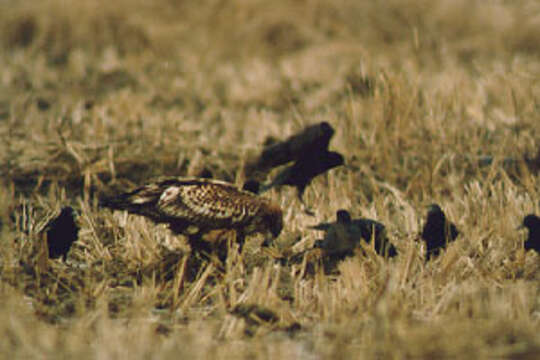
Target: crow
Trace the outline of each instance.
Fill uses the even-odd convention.
[[[335,132],[331,125],[326,122],[321,122],[307,127],[300,132],[280,142],[274,143],[265,147],[257,159],[253,162],[247,164],[246,169],[246,173],[250,174],[257,170],[262,171],[294,161],[298,160],[306,154],[328,150],[329,143]]]
[[[447,220],[445,215],[439,205],[435,204],[431,204],[428,208],[427,219],[422,232],[421,237],[426,243],[426,261],[430,260],[431,258],[439,255],[442,249],[446,248],[447,244],[455,240],[459,234],[459,232],[455,225]]]
[[[69,251],[73,243],[78,239],[79,227],[75,221],[75,212],[70,206],[62,207],[60,214],[49,222],[44,228],[42,232],[46,234],[46,238],[48,250],[49,258],[58,258],[62,257],[65,262]]]
[[[287,167],[277,174],[275,178],[268,184],[261,186],[259,193],[262,193],[274,187],[287,185],[296,187],[299,200],[302,201],[302,197],[305,190],[313,178],[331,169],[344,164],[344,159],[341,153],[324,150],[306,154],[297,160],[291,165]]]
[[[324,250],[325,254],[341,259],[354,254],[354,249],[360,247],[360,241],[363,240],[369,243],[374,239],[374,248],[377,254],[387,257],[393,257],[397,255],[396,249],[392,243],[387,238],[385,226],[381,223],[371,219],[361,218],[353,220],[349,212],[342,209],[337,211],[336,216],[337,222],[323,223],[310,227],[313,229],[325,231],[325,238],[316,242],[315,246]]]
[[[529,230],[528,237],[524,244],[525,251],[533,250],[540,254],[540,217],[533,214],[528,214],[530,215],[525,216],[522,225],[518,228],[526,228]]]

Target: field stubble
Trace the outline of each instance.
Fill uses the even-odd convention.
[[[396,0],[384,2],[262,1],[201,2],[161,1],[76,2],[52,1],[3,1],[0,5],[0,132],[1,210],[0,353],[26,357],[134,358],[304,358],[349,357],[372,358],[510,357],[531,360],[540,354],[540,256],[523,250],[524,234],[515,230],[526,213],[540,213],[538,168],[519,159],[534,157],[539,148],[540,44],[539,5],[534,1],[505,2]],[[303,198],[315,211],[315,218],[305,215],[291,188],[267,193],[284,209],[285,228],[272,252],[301,252],[322,235],[307,226],[332,219],[339,208],[384,222],[400,255],[388,262],[368,252],[343,261],[335,274],[325,275],[319,264],[280,265],[258,247],[247,244],[243,257],[231,256],[225,264],[202,265],[186,256],[185,240],[144,219],[97,208],[98,192],[125,190],[157,176],[196,175],[206,167],[218,178],[238,183],[244,181],[243,166],[269,136],[280,140],[314,122],[327,121],[337,130],[329,148],[345,154],[345,165],[315,179]],[[52,211],[69,204],[78,211],[81,230],[66,262],[52,261],[44,274],[34,267],[37,233]],[[462,233],[440,258],[425,264],[418,238],[427,204],[439,202]],[[493,156],[490,166],[479,167],[479,157]],[[509,167],[506,158],[518,159]]]

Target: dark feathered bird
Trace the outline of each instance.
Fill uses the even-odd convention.
[[[76,223],[74,210],[68,206],[63,208],[62,207],[60,214],[49,222],[42,231],[46,236],[49,258],[56,258],[63,257],[64,262],[72,245],[78,238],[79,227]]]
[[[336,215],[338,221],[327,223],[321,223],[310,228],[325,231],[325,239],[317,241],[316,247],[322,248],[327,255],[338,257],[342,258],[354,254],[354,249],[360,247],[360,241],[363,240],[370,243],[373,238],[375,240],[374,247],[375,251],[380,255],[391,257],[397,256],[397,252],[393,244],[390,243],[386,235],[386,230],[384,225],[374,220],[362,218],[353,220],[347,210],[339,210]]]
[[[296,161],[292,165],[285,168],[268,184],[261,187],[260,192],[266,191],[274,187],[286,185],[297,187],[298,196],[301,201],[305,189],[315,177],[338,166],[344,165],[344,159],[342,155],[336,152],[331,152],[324,150],[324,151],[309,153]]]
[[[540,217],[533,214],[530,214],[524,217],[523,222],[521,228],[528,228],[528,237],[524,244],[525,251],[533,250],[540,254]]]
[[[168,224],[170,229],[175,233],[186,235],[193,250],[209,250],[200,238],[205,234],[215,229],[232,229],[236,231],[237,242],[242,246],[245,235],[261,233],[273,238],[279,235],[283,227],[282,214],[280,207],[269,200],[258,196],[248,191],[241,190],[232,184],[212,179],[192,178],[174,178],[148,184],[133,191],[110,198],[101,199],[101,205],[112,209],[123,210],[149,218],[155,222]]]
[[[446,216],[438,204],[431,204],[428,208],[427,219],[423,229],[421,236],[426,243],[426,261],[433,257],[437,257],[442,249],[446,248],[447,244],[455,240],[458,236],[459,232],[455,225],[446,219]]]
[[[327,150],[330,141],[335,131],[329,123],[325,122],[321,122],[307,127],[300,132],[290,137],[283,141],[274,143],[265,147],[259,157],[252,163],[246,164],[246,173],[250,173],[256,170],[263,170],[282,165],[301,158],[306,154],[323,151]]]

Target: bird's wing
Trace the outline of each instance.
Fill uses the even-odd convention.
[[[346,225],[337,223],[329,228],[323,240],[323,247],[328,254],[339,254],[352,253],[354,249],[358,244],[358,238],[351,232],[351,228],[350,224]]]
[[[195,183],[193,184],[186,184],[172,185],[164,189],[158,201],[157,206],[160,212],[167,216],[193,222],[198,225],[215,227],[228,226],[245,222],[247,218],[254,215],[257,210],[256,202],[252,201],[251,197],[256,197],[247,194],[231,186],[208,183]]]
[[[295,174],[295,169],[294,167],[296,163],[286,167],[279,172],[270,183],[261,185],[259,190],[259,194],[267,191],[274,187],[285,185],[293,185],[294,178]]]
[[[385,229],[384,225],[374,220],[361,218],[361,219],[352,220],[352,224],[357,227],[358,231],[361,235],[360,236],[365,240],[369,242],[371,239],[374,233],[376,238],[384,234]]]

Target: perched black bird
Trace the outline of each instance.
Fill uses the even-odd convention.
[[[344,159],[342,155],[336,152],[330,152],[326,150],[318,151],[319,152],[308,153],[283,170],[268,184],[261,187],[260,192],[263,192],[277,186],[287,185],[296,187],[298,192],[298,198],[301,200],[306,187],[309,185],[313,178],[331,169],[344,164]]]
[[[525,216],[523,220],[522,226],[519,228],[527,228],[529,231],[528,237],[524,244],[525,251],[533,250],[540,254],[540,217],[533,214],[528,214],[530,215]]]
[[[49,258],[56,258],[63,257],[64,262],[65,261],[72,244],[78,239],[79,226],[75,223],[75,211],[69,206],[66,207],[62,208],[60,214],[46,225],[42,233],[46,232],[46,236]]]
[[[329,223],[321,223],[310,228],[325,231],[326,233],[324,239],[317,241],[315,246],[321,248],[327,255],[339,258],[343,258],[354,254],[354,249],[358,247],[362,239],[368,243],[375,239],[374,248],[377,254],[387,257],[393,257],[398,255],[394,245],[390,243],[386,235],[386,230],[384,225],[374,220],[362,218],[353,220],[347,210],[339,210],[336,215],[338,221]]]
[[[429,260],[433,256],[439,256],[441,249],[445,248],[448,243],[455,240],[459,233],[455,225],[447,220],[445,215],[439,205],[435,204],[431,204],[428,208],[427,219],[422,232],[421,237],[426,243],[426,261]]]

